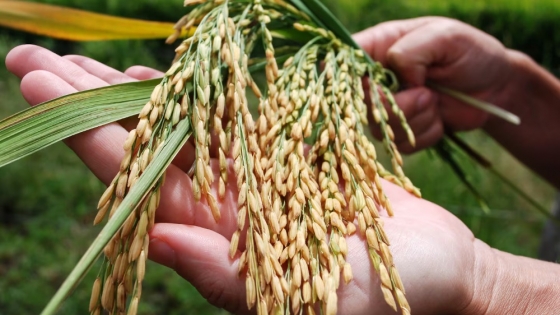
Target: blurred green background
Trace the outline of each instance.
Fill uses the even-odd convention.
[[[104,187],[63,144],[58,144],[0,170],[0,314],[36,314],[45,305],[100,229],[91,227],[97,201]],[[560,75],[560,3],[556,0],[447,0],[391,0],[328,0],[328,4],[350,30],[356,31],[387,20],[433,15],[454,17],[476,26],[495,36],[507,46],[526,52],[556,75]],[[535,257],[544,218],[501,182],[466,160],[462,163],[468,171],[470,179],[481,191],[492,211],[484,214],[477,202],[444,163],[426,152],[407,157],[406,170],[415,184],[421,188],[425,198],[441,205],[456,214],[472,229],[476,236],[496,248],[516,254]],[[74,53],[86,55],[123,70],[135,63],[165,69],[173,54],[173,48],[165,46],[161,41],[124,41],[87,43],[79,44],[40,37],[0,28],[0,58],[4,58],[10,49],[21,43],[33,43],[50,48],[61,54]],[[221,314],[226,313],[211,306],[186,282],[171,271],[152,263],[149,268],[140,314]],[[545,207],[550,207],[554,194],[553,189],[522,166],[481,132],[461,135],[494,163],[496,167]],[[92,1],[70,0],[49,0],[44,2],[123,16],[175,22],[180,16],[181,0]],[[19,92],[19,81],[0,66],[0,118],[27,107]],[[87,312],[92,273],[68,300],[59,314],[75,314]]]

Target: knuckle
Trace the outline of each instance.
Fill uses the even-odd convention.
[[[238,313],[241,309],[241,304],[239,299],[235,297],[232,297],[225,286],[226,282],[222,281],[214,281],[206,280],[205,283],[204,288],[200,290],[201,295],[210,303],[215,306],[221,308],[225,309],[230,312],[234,313]]]

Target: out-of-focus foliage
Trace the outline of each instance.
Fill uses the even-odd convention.
[[[0,314],[34,314],[40,311],[99,231],[91,226],[98,198],[103,191],[103,186],[63,144],[58,144],[6,167],[0,169],[0,293]],[[500,39],[508,47],[524,51],[558,75],[560,74],[560,2],[556,0],[391,0],[326,0],[328,4],[350,30],[356,31],[387,20],[407,18],[429,15],[440,15],[457,18],[478,27]],[[486,198],[493,212],[484,215],[473,197],[446,166],[425,152],[406,159],[407,171],[414,183],[422,189],[425,198],[434,201],[458,215],[473,230],[474,234],[494,247],[517,254],[535,256],[543,220],[542,216],[529,212],[530,207],[497,181],[467,162],[471,178]],[[128,41],[77,43],[58,41],[0,28],[0,59],[5,57],[10,48],[22,43],[35,43],[54,50],[60,54],[74,53],[86,55],[122,70],[136,63],[165,69],[174,55],[172,46],[165,45],[162,41]],[[147,276],[140,314],[226,314],[207,303],[194,289],[168,269],[152,263]],[[41,2],[61,5],[115,15],[159,21],[176,21],[180,16],[181,0],[138,0],[132,1],[114,0],[94,1],[72,0],[46,0]],[[517,169],[512,180],[546,206],[552,201],[553,190],[520,166],[518,162],[500,150],[494,142],[478,132],[466,137],[501,170]],[[0,118],[27,107],[19,92],[19,81],[0,66]],[[59,314],[81,314],[87,311],[91,278],[76,290]]]

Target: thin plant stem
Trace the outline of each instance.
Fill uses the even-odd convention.
[[[519,125],[521,121],[518,116],[499,107],[493,104],[476,99],[465,94],[449,88],[440,85],[432,82],[428,82],[427,86],[437,91],[450,96],[465,103],[466,104],[474,107],[496,116],[502,119],[515,125]]]

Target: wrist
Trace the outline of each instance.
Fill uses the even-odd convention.
[[[477,241],[475,252],[476,257],[474,266],[472,294],[469,305],[459,314],[466,315],[485,315],[518,314],[522,315],[537,314],[552,314],[557,312],[560,307],[560,283],[556,280],[560,278],[560,265],[514,255],[491,248],[482,242]]]
[[[560,81],[549,72],[537,64],[529,57],[519,52],[508,50],[507,57],[509,70],[504,74],[509,82],[495,92],[495,99],[490,101],[520,117],[521,125],[514,125],[495,117],[489,117],[483,126],[485,131],[520,161],[560,189],[560,170],[557,162],[560,157],[559,143],[560,126],[557,122],[560,118]]]
[[[539,65],[529,56],[519,51],[509,49],[506,52],[506,58],[509,70],[504,72],[504,76],[507,76],[507,81],[495,90],[491,101],[496,105],[517,115],[523,118],[531,114],[533,109],[530,105],[541,101],[541,98],[547,101],[552,97],[557,97],[560,90],[560,82],[550,73]],[[504,126],[512,127],[510,124],[495,116],[490,116],[484,127],[490,130]]]

